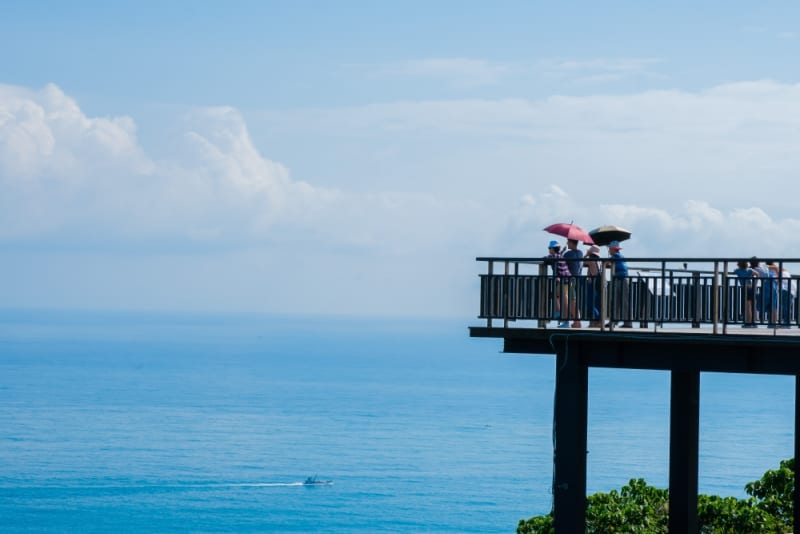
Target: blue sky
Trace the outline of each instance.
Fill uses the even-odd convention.
[[[474,315],[479,255],[540,256],[549,237],[540,230],[548,223],[573,220],[585,228],[618,223],[635,232],[625,249],[629,256],[798,255],[797,171],[800,167],[800,5],[792,2],[343,2],[6,2],[0,5],[0,271],[5,307],[231,310],[303,313]]]

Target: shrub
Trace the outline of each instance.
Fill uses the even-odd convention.
[[[776,534],[792,532],[793,518],[794,459],[781,461],[779,469],[767,471],[761,479],[747,484],[744,488],[750,497],[746,499],[703,495],[698,495],[698,523],[700,532],[704,534]],[[669,512],[668,490],[648,486],[643,479],[632,479],[618,491],[614,490],[607,493],[597,493],[587,498],[586,521],[586,534],[610,533],[623,534],[645,533],[650,534],[667,533]],[[549,514],[518,521],[517,534],[554,534],[553,512]]]

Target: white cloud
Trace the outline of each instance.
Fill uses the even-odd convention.
[[[0,84],[0,176],[8,182],[22,180],[72,179],[109,167],[123,167],[132,172],[145,173],[150,170],[151,164],[138,147],[134,122],[129,117],[109,118],[88,118],[80,110],[76,102],[67,96],[57,87],[51,84],[38,91]]]
[[[514,100],[400,103],[330,111],[326,114],[292,113],[272,117],[309,131],[380,133],[370,141],[379,146],[382,136],[412,144],[402,154],[415,154],[413,142],[404,139],[403,123],[411,136],[446,135],[451,145],[442,145],[442,157],[457,158],[449,175],[441,173],[424,188],[412,181],[364,192],[348,191],[346,178],[339,187],[322,187],[292,177],[287,166],[264,157],[254,143],[242,115],[231,107],[196,110],[187,118],[186,151],[176,149],[172,157],[151,161],[138,144],[132,118],[90,118],[54,85],[37,92],[9,86],[0,87],[0,170],[4,191],[2,236],[18,239],[38,235],[79,237],[82,230],[93,236],[183,239],[201,242],[311,242],[388,251],[420,249],[469,233],[487,238],[504,225],[522,229],[535,209],[539,223],[571,219],[647,226],[655,234],[692,232],[695,238],[725,232],[730,215],[755,204],[767,211],[784,204],[794,212],[793,189],[800,162],[800,86],[767,81],[725,84],[699,93],[663,91],[620,96],[556,97],[541,101]],[[498,139],[506,143],[502,170],[486,168],[484,146],[497,146]],[[487,140],[468,152],[459,152],[458,141],[467,138]],[[404,175],[425,177],[426,170],[407,167]],[[356,136],[366,158],[373,147]],[[416,157],[396,161],[400,167],[415,163]],[[518,208],[510,207],[512,197],[522,199]]]
[[[136,139],[132,118],[89,118],[54,85],[38,92],[8,87],[1,94],[3,150],[0,154],[0,177],[3,187],[0,237],[11,240],[50,239],[96,245],[128,239],[131,246],[162,241],[231,246],[250,246],[268,243],[309,247],[362,249],[391,254],[428,249],[459,230],[439,223],[442,217],[455,221],[469,220],[479,208],[473,203],[437,198],[429,194],[398,191],[358,193],[320,187],[292,178],[286,166],[263,157],[254,145],[242,116],[235,109],[222,107],[195,110],[188,115],[185,140],[176,140],[173,156],[153,162],[144,155]]]
[[[775,219],[759,208],[721,210],[704,201],[688,201],[674,211],[654,206],[641,206],[625,204],[613,204],[593,206],[580,211],[563,212],[555,217],[552,210],[537,209],[549,195],[546,193],[539,198],[532,194],[522,196],[519,208],[508,217],[507,225],[498,237],[498,242],[514,256],[537,256],[545,254],[546,244],[552,236],[543,231],[544,227],[555,222],[573,222],[588,231],[601,225],[614,224],[632,231],[632,236],[625,246],[627,255],[638,257],[749,257],[753,255],[783,257],[796,257],[792,252],[800,247],[800,218],[790,217]],[[568,208],[572,201],[566,198],[561,205]]]
[[[634,231],[625,251],[629,256],[790,255],[800,248],[800,220],[795,218],[796,169],[800,167],[800,86],[761,81],[723,85],[696,93],[665,91],[618,96],[554,97],[539,101],[516,100],[401,103],[335,110],[269,113],[270,123],[284,135],[300,132],[304,158],[313,160],[329,152],[355,155],[362,167],[339,174],[334,187],[293,178],[288,166],[263,156],[239,110],[226,107],[193,110],[187,117],[184,138],[172,140],[167,157],[150,158],[140,146],[133,118],[90,118],[54,85],[38,91],[6,86],[0,87],[0,239],[8,243],[57,243],[66,250],[73,245],[138,253],[154,246],[163,251],[183,248],[258,250],[267,256],[249,256],[246,265],[270,265],[272,279],[257,293],[263,300],[276,293],[291,299],[290,287],[309,282],[317,294],[332,291],[318,310],[333,311],[345,300],[347,309],[390,308],[399,301],[411,308],[439,290],[443,293],[432,309],[451,310],[473,294],[476,255],[539,256],[548,237],[541,229],[549,223],[573,221],[587,229],[604,224],[618,224]],[[245,294],[260,278],[251,272],[239,290]],[[352,163],[341,156],[329,162],[335,171]],[[389,303],[376,304],[373,295],[385,291]],[[218,257],[219,273],[237,277],[234,266],[225,271]],[[307,309],[300,303],[279,303],[282,308]],[[381,183],[388,167],[395,181]],[[460,293],[442,287],[441,276]],[[390,158],[377,166],[374,154]]]
[[[581,204],[604,203],[679,205],[689,199],[705,199],[726,210],[754,203],[773,212],[795,210],[791,192],[795,186],[800,157],[800,85],[765,80],[720,85],[704,91],[650,91],[629,95],[583,96],[555,96],[542,100],[517,99],[404,102],[331,110],[304,110],[264,115],[285,134],[300,132],[336,146],[338,151],[355,154],[367,161],[387,145],[399,154],[412,154],[416,157],[393,159],[394,176],[406,176],[406,187],[446,194],[457,176],[459,193],[494,202],[495,207],[536,187],[557,182]],[[347,183],[349,177],[341,175],[339,183]]]

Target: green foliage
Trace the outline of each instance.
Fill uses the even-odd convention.
[[[760,480],[749,483],[745,486],[746,492],[758,501],[758,506],[767,513],[778,521],[781,531],[791,532],[793,520],[793,496],[795,473],[795,459],[788,459],[780,462],[780,467],[776,470],[770,470],[765,473]]]
[[[668,530],[668,491],[650,486],[642,479],[633,479],[619,491],[613,490],[608,493],[597,493],[587,498],[586,522],[588,533],[666,534]],[[554,534],[554,530],[552,514],[519,521],[517,534]]]
[[[767,471],[761,479],[747,484],[745,489],[750,497],[746,499],[703,495],[698,495],[698,520],[700,532],[704,534],[779,534],[792,531],[793,513],[794,459],[781,461],[779,469]],[[597,493],[587,498],[586,534],[614,533],[623,534],[660,534],[668,532],[668,517],[669,507],[668,490],[648,486],[643,479],[632,479],[618,491],[614,490],[607,493]],[[549,514],[519,521],[516,534],[554,534],[553,514]]]
[[[517,534],[554,534],[553,513],[547,515],[534,517],[527,520],[520,520],[517,529]]]
[[[659,534],[668,532],[668,491],[650,486],[642,479],[631,479],[627,485],[622,487],[620,491],[613,490],[607,494],[598,493],[588,497],[586,518],[587,532],[596,533],[638,533]]]
[[[775,530],[776,523],[772,517],[762,509],[758,507],[758,502],[754,499],[739,500],[734,497],[726,497],[698,495],[698,523],[700,527],[700,532],[704,534],[766,534],[772,532],[781,533],[782,529]]]

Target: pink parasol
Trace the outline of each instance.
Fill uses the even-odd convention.
[[[544,228],[544,231],[570,239],[582,242],[589,245],[594,244],[592,237],[584,230],[578,226],[571,223],[555,223]]]

